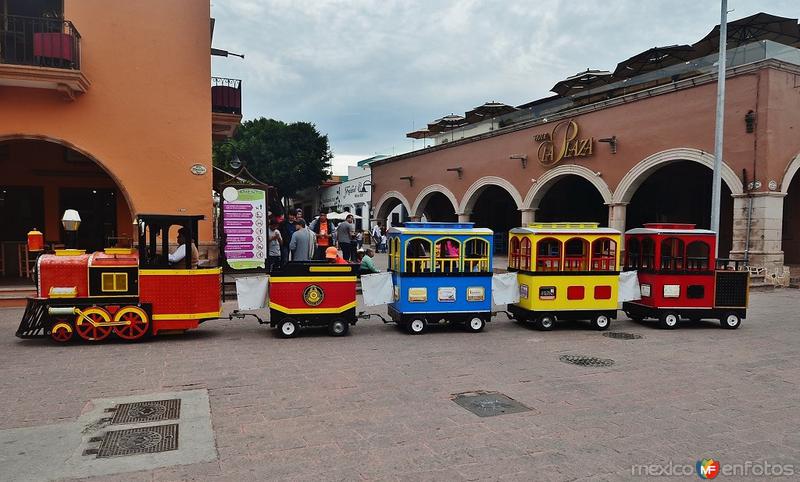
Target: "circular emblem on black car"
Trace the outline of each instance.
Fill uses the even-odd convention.
[[[306,287],[303,293],[303,298],[306,304],[310,306],[317,306],[321,304],[324,298],[324,292],[321,287],[315,285],[311,285]]]

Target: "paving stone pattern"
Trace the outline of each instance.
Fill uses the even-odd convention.
[[[645,335],[643,339],[626,342],[610,339],[580,323],[559,324],[552,332],[540,332],[499,315],[480,335],[456,329],[435,329],[421,336],[412,336],[377,321],[360,322],[346,338],[330,338],[325,331],[307,332],[292,340],[279,339],[273,331],[250,320],[213,321],[186,335],[161,337],[142,344],[121,343],[54,345],[48,340],[19,340],[13,336],[22,310],[0,309],[0,429],[38,426],[76,420],[89,399],[203,388],[208,390],[218,458],[212,462],[121,474],[92,480],[588,480],[631,479],[631,464],[690,463],[709,456],[727,463],[754,461],[800,464],[800,322],[797,290],[752,293],[750,315],[739,330],[724,330],[715,322],[705,322],[671,331],[619,319],[611,329]],[[452,402],[453,394],[483,390],[504,393],[532,410],[482,419]],[[572,353],[616,361],[612,367],[585,367],[562,363],[559,358]]]

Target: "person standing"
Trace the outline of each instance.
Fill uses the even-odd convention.
[[[352,247],[353,249],[353,242],[354,226],[352,223],[353,219],[352,215],[348,215],[336,228],[336,237],[340,248],[342,252],[342,257],[349,262],[353,256]]]
[[[282,240],[281,249],[281,266],[288,264],[290,251],[289,244],[295,229],[295,215],[290,212],[279,225]]]
[[[291,254],[291,260],[297,262],[308,261],[313,259],[316,243],[314,233],[307,228],[305,220],[299,218],[295,220],[295,230],[290,241],[289,246]]]
[[[361,250],[363,247],[364,232],[363,230],[359,230],[356,234],[356,251]]]
[[[379,247],[380,242],[381,238],[381,227],[379,222],[376,222],[372,229],[371,235],[372,239],[372,243],[377,250]]]
[[[281,264],[281,250],[282,238],[278,226],[277,219],[271,218],[269,224],[269,238],[268,261],[268,271],[271,272],[280,268]]]
[[[322,260],[325,259],[325,250],[330,246],[332,246],[332,239],[333,227],[331,222],[327,217],[325,210],[321,210],[318,218],[311,222],[310,228],[314,233],[316,237],[316,251],[314,259]]]
[[[386,230],[382,228],[380,238],[380,249],[382,253],[387,253],[388,251]]]

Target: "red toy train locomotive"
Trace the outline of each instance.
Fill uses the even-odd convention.
[[[180,331],[195,328],[203,321],[218,318],[221,312],[220,295],[220,269],[192,269],[191,256],[171,266],[168,259],[170,228],[176,234],[178,228],[186,228],[189,238],[196,242],[197,225],[202,216],[138,215],[138,251],[131,248],[108,248],[104,251],[86,254],[81,250],[59,250],[54,254],[42,255],[37,262],[37,297],[29,299],[17,335],[23,338],[47,336],[58,342],[67,342],[76,336],[87,341],[101,341],[112,335],[131,341],[167,331]]]
[[[725,261],[716,258],[716,232],[696,228],[694,224],[676,224],[652,223],[625,232],[625,270],[637,270],[641,291],[641,301],[623,302],[623,310],[631,319],[639,321],[649,317],[658,319],[662,327],[669,329],[677,327],[682,317],[692,320],[718,319],[723,327],[733,329],[738,328],[746,313],[749,291],[749,272],[729,269]]]

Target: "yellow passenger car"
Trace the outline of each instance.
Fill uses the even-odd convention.
[[[556,320],[590,320],[594,329],[605,330],[616,317],[618,294],[620,232],[611,228],[599,227],[597,223],[534,223],[526,227],[514,228],[509,232],[508,269],[518,273],[520,301],[507,307],[517,320],[534,322],[539,329],[551,330]]]

